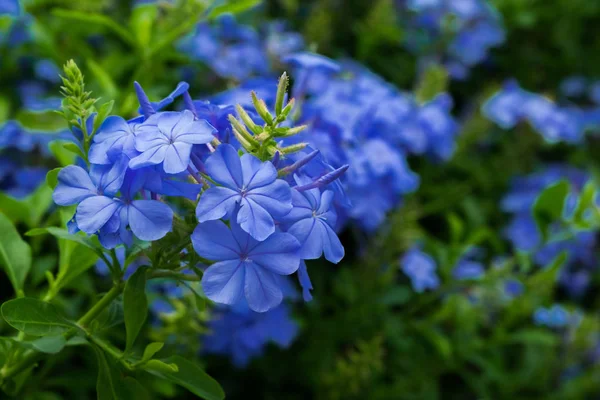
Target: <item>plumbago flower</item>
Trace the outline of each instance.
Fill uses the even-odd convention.
[[[231,215],[238,204],[240,205],[237,215],[237,221],[243,230],[257,240],[264,240],[276,231],[274,218],[282,218],[292,210],[292,198],[290,186],[284,181],[277,178],[277,171],[271,162],[262,162],[256,157],[250,154],[245,154],[240,157],[234,147],[224,143],[207,159],[205,166],[206,172],[218,186],[213,186],[203,193],[196,209],[196,214],[199,222],[214,220]]]
[[[288,77],[284,75],[277,86],[272,115],[265,102],[252,93],[253,112],[238,105],[193,102],[187,91],[189,85],[182,83],[164,100],[154,103],[148,99],[140,85],[134,84],[142,115],[128,121],[118,116],[107,116],[101,124],[93,124],[95,114],[89,114],[85,128],[77,134],[86,163],[66,167],[58,172],[53,197],[56,204],[77,207],[69,226],[71,233],[81,231],[89,235],[97,235],[101,244],[108,250],[123,245],[128,249],[140,241],[153,242],[147,255],[150,265],[200,272],[199,257],[212,264],[202,273],[201,284],[205,295],[216,303],[233,305],[242,299],[253,312],[265,312],[280,305],[286,283],[283,277],[297,272],[305,297],[309,301],[312,288],[304,260],[319,258],[323,253],[329,261],[339,263],[345,252],[335,232],[336,216],[333,206],[335,196],[344,201],[337,181],[347,169],[347,165],[335,169],[321,160],[318,174],[308,165],[316,160],[317,150],[307,155],[301,153],[307,144],[293,141],[287,147],[284,142],[305,128],[282,126],[294,105],[293,99],[284,105]],[[181,95],[186,108],[182,111],[161,111]],[[235,110],[241,121],[226,112]],[[193,207],[198,224],[192,224]],[[186,198],[194,203],[184,202],[176,198]]]

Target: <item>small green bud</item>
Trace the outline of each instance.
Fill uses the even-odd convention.
[[[291,128],[287,128],[286,131],[279,135],[276,136],[283,137],[290,137],[295,135],[301,132],[307,128],[308,128],[308,125],[302,125],[295,127]]]
[[[228,117],[228,118],[232,126],[234,131],[237,131],[238,134],[244,138],[244,140],[252,146],[256,146],[259,144],[253,136],[247,131],[246,127],[239,122],[231,113]]]
[[[297,144],[296,144],[280,148],[279,148],[278,152],[279,151],[283,154],[291,154],[302,150],[307,147],[308,143],[299,143]]]
[[[251,92],[252,100],[253,104],[257,112],[261,117],[268,125],[272,125],[273,123],[273,118],[270,113],[265,103],[262,99],[259,99],[254,91]]]
[[[293,97],[287,104],[278,117],[283,117],[282,121],[286,119],[287,118],[294,107],[295,103],[295,99]]]
[[[286,94],[289,82],[288,76],[285,71],[279,80],[277,91],[275,107],[275,113],[278,117],[282,112],[284,99]]]
[[[245,110],[238,104],[237,106],[236,104],[236,110],[238,115],[242,120],[247,127],[255,134],[259,134],[263,131],[262,127],[258,126],[254,122]]]

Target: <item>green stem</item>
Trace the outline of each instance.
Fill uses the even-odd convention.
[[[170,278],[178,280],[187,281],[200,281],[200,277],[196,275],[190,275],[168,270],[157,271],[153,271],[148,278],[149,279]]]
[[[124,285],[122,282],[119,282],[104,296],[85,314],[77,321],[77,325],[78,325],[84,328],[96,318],[113,300],[117,298],[123,289]]]

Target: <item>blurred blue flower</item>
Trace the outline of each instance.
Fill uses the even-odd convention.
[[[298,331],[298,325],[290,318],[289,309],[284,303],[264,313],[255,313],[242,303],[232,307],[222,307],[218,309],[208,324],[210,332],[202,338],[205,353],[226,355],[230,356],[234,366],[243,367],[247,365],[251,359],[262,354],[268,343],[273,343],[283,348],[289,347],[296,336]]]
[[[556,304],[547,309],[542,307],[537,309],[534,314],[533,317],[534,322],[538,325],[545,326],[553,328],[562,328],[568,326],[570,318],[570,313],[560,305]]]
[[[458,280],[466,280],[479,279],[484,275],[485,271],[484,265],[478,262],[465,259],[461,259],[454,268],[452,272],[453,277]]]
[[[417,247],[413,247],[400,259],[400,264],[403,271],[411,280],[412,287],[416,292],[420,293],[427,289],[435,289],[439,287],[440,281],[436,273],[436,264],[432,257],[422,251]]]

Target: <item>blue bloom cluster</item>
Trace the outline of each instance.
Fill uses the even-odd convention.
[[[505,35],[499,14],[486,0],[396,0],[397,8],[403,20],[408,20],[406,39],[407,47],[418,54],[425,54],[423,62],[435,61],[444,64],[453,78],[460,79],[468,78],[470,68],[486,60],[490,48],[498,46],[505,41]],[[440,54],[436,53],[439,43],[450,43],[442,46],[444,53]]]
[[[566,252],[568,256],[560,276],[560,281],[564,288],[573,296],[580,296],[584,294],[591,281],[591,274],[595,269],[598,261],[595,252],[597,241],[593,232],[576,232],[565,237],[565,229],[555,225],[551,228],[553,239],[548,243],[543,243],[535,222],[531,213],[531,209],[536,199],[543,190],[552,184],[564,179],[571,183],[572,192],[567,201],[566,213],[573,208],[577,201],[577,196],[589,178],[588,174],[575,168],[559,164],[549,165],[545,170],[528,176],[517,178],[513,181],[511,190],[503,199],[501,205],[504,211],[513,215],[512,219],[505,232],[508,239],[518,251],[533,252],[535,262],[540,266],[546,266],[562,252]]]
[[[196,31],[181,42],[180,49],[193,59],[205,63],[220,77],[243,81],[254,76],[263,76],[271,74],[271,61],[277,62],[281,57],[304,48],[304,42],[302,36],[298,33],[286,31],[284,23],[274,22],[268,25],[262,35],[251,27],[239,24],[232,15],[223,15],[214,23],[201,23],[196,27]]]
[[[436,160],[446,160],[453,154],[458,125],[450,113],[452,101],[448,95],[441,94],[427,104],[418,104],[412,96],[399,91],[376,75],[362,67],[350,62],[336,63],[323,57],[308,53],[297,53],[284,59],[294,70],[298,78],[294,87],[294,95],[302,106],[297,115],[298,121],[310,127],[297,137],[319,149],[326,160],[336,167],[345,164],[353,165],[342,183],[353,207],[340,208],[341,223],[350,218],[358,221],[362,228],[371,232],[382,223],[387,212],[398,205],[403,195],[415,191],[419,184],[419,176],[411,171],[406,158],[409,154],[424,155]]]
[[[253,136],[230,114],[228,123],[213,117],[224,110],[233,110],[231,106],[192,101],[187,91],[189,85],[182,83],[164,101],[151,103],[140,86],[135,84],[142,115],[129,121],[117,116],[108,116],[94,135],[88,154],[89,168],[72,165],[64,168],[58,173],[58,183],[53,194],[54,201],[61,206],[77,205],[76,212],[70,225],[71,232],[80,230],[88,234],[96,234],[106,249],[122,245],[131,246],[136,238],[145,241],[159,240],[171,231],[174,212],[164,197],[183,197],[194,201],[200,196],[195,213],[199,223],[191,236],[193,247],[200,256],[213,263],[203,274],[202,287],[207,297],[218,303],[234,305],[244,298],[252,311],[265,312],[279,305],[283,298],[281,278],[299,271],[301,260],[319,258],[323,253],[329,261],[337,263],[343,258],[344,250],[335,232],[336,215],[333,206],[334,192],[329,189],[348,167],[336,170],[322,162],[329,169],[324,173],[314,175],[304,169],[318,152],[297,159],[290,156],[306,146],[294,144],[287,147],[268,140],[255,154],[252,145],[267,134]],[[178,112],[161,110],[181,94],[187,109]],[[256,133],[262,129],[251,120],[248,113],[238,106],[238,115]],[[229,144],[218,140],[225,134],[208,121],[227,131]],[[92,132],[93,117],[89,117],[87,131]],[[308,286],[311,282],[302,276],[301,285]],[[262,119],[273,118],[262,113]],[[285,110],[291,111],[292,102]]]
[[[552,307],[548,308],[544,308],[542,307],[536,310],[533,317],[534,321],[537,325],[545,326],[553,328],[563,328],[569,325],[572,318],[569,312],[560,305],[555,303]]]
[[[564,142],[576,144],[582,142],[586,129],[598,126],[600,119],[600,113],[597,107],[590,109],[584,109],[572,105],[568,106],[560,106],[545,96],[527,91],[521,88],[516,81],[512,80],[505,83],[502,88],[484,104],[482,109],[485,116],[504,129],[511,129],[521,122],[526,121],[549,143]]]
[[[229,355],[234,365],[238,367],[245,367],[251,359],[262,354],[267,344],[272,343],[282,348],[288,348],[298,333],[298,326],[290,317],[290,311],[286,303],[264,313],[257,313],[252,311],[243,302],[235,306],[216,310],[208,326],[211,332],[203,337],[204,352],[211,354]]]
[[[336,194],[334,200],[338,216],[336,229],[340,229],[350,219],[357,221],[364,230],[373,231],[384,221],[386,213],[398,205],[403,195],[414,191],[419,186],[419,177],[409,168],[406,156],[411,155],[425,155],[435,160],[447,160],[453,154],[458,125],[450,112],[453,102],[449,95],[442,94],[426,104],[418,104],[412,95],[398,91],[395,87],[360,65],[349,61],[339,63],[322,56],[302,50],[304,44],[299,34],[287,31],[281,23],[270,24],[263,35],[249,27],[236,23],[230,15],[219,19],[216,23],[199,25],[196,33],[183,42],[182,49],[193,58],[203,60],[220,76],[243,81],[239,87],[209,98],[212,108],[206,117],[219,132],[218,137],[225,142],[230,133],[226,116],[230,111],[225,106],[215,107],[214,105],[241,104],[251,114],[252,104],[246,92],[253,89],[272,109],[274,102],[274,80],[266,77],[273,75],[273,70],[280,66],[291,68],[294,73],[293,95],[297,105],[291,115],[295,122],[307,125],[305,131],[288,140],[307,143],[321,153],[305,168],[305,172],[317,176],[327,170],[326,163],[338,169],[346,164],[353,165],[346,177],[332,188]],[[216,57],[213,48],[230,55]],[[204,103],[196,102],[198,109],[210,107]],[[238,62],[226,61],[239,58],[245,60]]]

